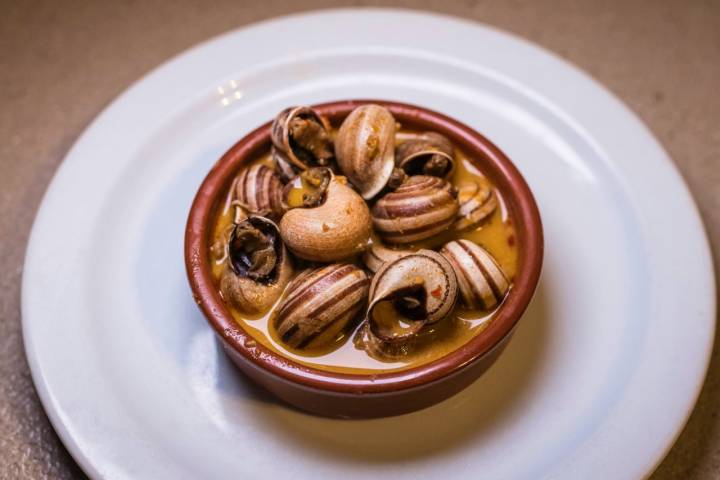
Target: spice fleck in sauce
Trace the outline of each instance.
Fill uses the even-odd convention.
[[[360,317],[349,332],[332,332],[335,338],[320,349],[308,349],[300,351],[289,348],[276,337],[271,320],[277,307],[282,301],[282,296],[268,312],[255,318],[242,315],[228,304],[228,308],[240,326],[261,344],[284,356],[314,368],[336,372],[363,374],[374,374],[417,366],[437,359],[457,349],[484,330],[492,320],[497,309],[489,312],[470,311],[463,308],[460,301],[451,317],[425,328],[419,336],[415,348],[406,356],[389,360],[376,359],[354,345],[353,338],[360,324]],[[471,240],[486,249],[496,260],[511,283],[515,277],[517,269],[518,245],[516,234],[507,208],[500,192],[491,185],[498,200],[498,207],[481,225],[469,231],[459,233],[449,230],[419,243],[401,247],[410,249],[428,248],[436,250],[449,241],[459,239]],[[450,181],[458,188],[473,182],[489,182],[465,156],[462,152],[456,149],[456,168]],[[221,238],[232,224],[235,209],[220,204],[215,217],[212,244]],[[210,244],[208,250],[213,268],[213,276],[217,285],[225,265],[212,259]],[[272,167],[272,163],[268,154],[254,161]]]

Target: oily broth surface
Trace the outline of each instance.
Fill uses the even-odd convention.
[[[485,329],[494,316],[495,311],[489,312],[470,311],[458,305],[453,315],[424,331],[415,349],[404,358],[385,361],[375,359],[362,350],[357,349],[352,340],[360,322],[355,323],[351,331],[342,332],[324,348],[307,351],[300,351],[286,347],[276,337],[271,320],[276,308],[282,300],[284,294],[269,312],[257,317],[242,315],[230,305],[226,306],[243,329],[264,346],[284,356],[314,368],[342,373],[375,374],[417,366],[440,358],[460,347]],[[517,270],[518,247],[515,231],[501,195],[493,188],[500,204],[487,220],[477,228],[460,234],[448,231],[409,247],[414,248],[428,248],[437,249],[450,240],[463,238],[473,241],[485,248],[496,259],[512,284]],[[461,151],[456,149],[457,166],[451,180],[456,187],[483,178],[480,173]],[[234,207],[224,211],[224,204],[220,204],[214,221],[213,242],[222,237],[232,223]],[[214,279],[217,286],[225,263],[218,263],[210,257]],[[273,166],[268,154],[257,159],[253,162]],[[296,263],[296,275],[300,271]],[[363,266],[360,258],[357,264]]]

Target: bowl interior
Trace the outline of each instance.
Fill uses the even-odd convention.
[[[367,102],[384,105],[405,128],[436,131],[449,137],[466,155],[497,187],[505,200],[508,212],[514,223],[518,240],[518,271],[509,294],[488,326],[460,348],[432,362],[388,373],[366,374],[339,373],[317,369],[301,364],[259,344],[236,322],[222,300],[213,282],[207,250],[214,215],[238,170],[270,148],[270,121],[243,138],[224,154],[211,170],[200,187],[191,208],[185,237],[185,257],[188,276],[195,299],[211,325],[221,337],[226,348],[234,349],[252,364],[290,381],[312,388],[342,392],[379,392],[409,388],[432,381],[466,367],[488,353],[510,334],[532,298],[540,273],[543,249],[541,220],[534,198],[522,176],[509,159],[490,141],[468,127],[444,115],[419,107],[400,103],[374,100],[354,100],[315,105],[315,109],[326,116],[335,127],[356,107]]]

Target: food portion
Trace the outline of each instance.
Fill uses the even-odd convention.
[[[279,113],[272,125],[271,136],[273,146],[272,155],[277,167],[279,175],[283,180],[288,181],[298,172],[314,166],[327,166],[331,164],[334,154],[329,122],[309,107],[290,107]]]
[[[259,342],[285,356],[317,368],[353,373],[379,372],[404,368],[435,360],[462,346],[487,326],[507,296],[516,273],[518,246],[511,218],[500,193],[469,158],[441,133],[406,130],[383,105],[368,104],[357,107],[336,126],[311,107],[289,107],[278,114],[271,128],[272,146],[238,171],[215,214],[212,241],[207,246],[218,291],[237,321]]]
[[[219,276],[219,288],[224,299],[241,314],[255,315],[266,312],[279,299],[293,274],[292,262],[280,236],[279,228],[271,221],[262,217],[253,216],[234,224],[225,230],[230,232],[217,240],[223,245],[221,258],[223,266]]]
[[[456,190],[449,182],[437,177],[421,175],[407,177],[394,191],[389,192],[377,200],[372,209],[372,216],[373,226],[376,232],[386,243],[397,244],[409,244],[430,238],[447,230],[454,221],[459,210]]]
[[[431,132],[423,132],[425,133],[407,135],[404,141],[396,147],[396,164],[408,175],[428,175],[443,178],[448,178],[454,170],[455,161],[454,154],[454,148],[449,139],[439,133]]]
[[[402,357],[413,344],[422,330],[449,317],[455,307],[458,296],[458,286],[456,276],[450,263],[440,254],[431,250],[422,249],[417,252],[406,255],[393,261],[384,263],[374,276],[370,289],[370,302],[367,313],[367,330],[356,340],[356,345],[366,348],[370,354],[382,358]]]
[[[303,271],[288,288],[287,294],[277,309],[277,313],[272,319],[275,330],[282,342],[290,347],[298,349],[311,349],[316,346],[321,348],[334,341],[358,315],[366,304],[369,284],[368,276],[362,269],[350,263],[335,263],[324,267],[314,268]]]
[[[335,141],[335,149],[339,170],[345,175],[358,191],[363,198],[367,200],[371,199],[386,186],[392,175],[395,168],[394,158],[396,123],[391,113],[385,108],[378,105],[369,104],[361,106],[352,111],[342,123],[337,133]]]
[[[371,221],[368,206],[358,193],[349,186],[341,177],[337,177],[326,167],[315,167],[305,171],[289,183],[285,190],[285,203],[289,208],[280,221],[280,233],[286,245],[295,256],[305,260],[319,262],[332,262],[349,258],[366,250],[371,232]]]

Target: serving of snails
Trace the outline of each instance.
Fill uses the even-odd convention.
[[[518,265],[518,240],[501,192],[453,140],[441,132],[405,128],[384,105],[362,102],[343,118],[328,118],[311,106],[291,106],[278,113],[271,126],[268,147],[236,171],[216,211],[207,252],[218,294],[234,317],[257,341],[285,356],[314,367],[341,372],[381,372],[431,362],[455,350],[485,329],[511,292]]]

